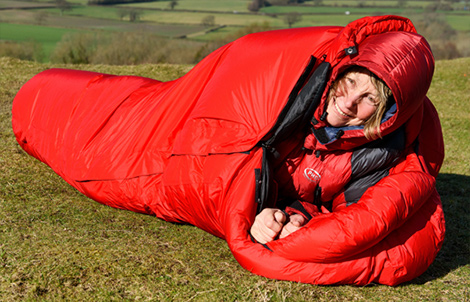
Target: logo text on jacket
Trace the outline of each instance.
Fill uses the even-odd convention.
[[[304,175],[307,179],[308,180],[313,183],[318,184],[320,181],[321,177],[319,173],[315,170],[311,168],[306,168],[304,171]]]

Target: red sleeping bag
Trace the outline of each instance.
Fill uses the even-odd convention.
[[[434,61],[427,42],[417,34],[409,19],[392,16],[362,18],[344,27],[316,27],[272,31],[248,35],[222,47],[208,56],[183,77],[167,83],[134,76],[116,76],[84,71],[53,69],[38,74],[22,87],[13,102],[13,127],[19,144],[30,154],[47,164],[70,184],[94,200],[114,207],[154,215],[168,221],[189,223],[226,240],[233,254],[241,265],[252,272],[271,278],[317,284],[359,284],[377,283],[395,285],[412,279],[424,272],[436,257],[444,238],[444,219],[440,199],[435,188],[435,179],[443,160],[443,140],[437,112],[425,95],[432,79]],[[305,227],[285,238],[274,241],[264,246],[251,240],[249,230],[258,211],[265,206],[274,204],[276,185],[271,176],[273,146],[282,151],[284,141],[289,141],[289,149],[302,147],[328,154],[356,149],[367,143],[362,129],[344,129],[343,135],[327,142],[320,142],[312,132],[326,126],[320,122],[304,131],[312,116],[320,120],[329,86],[342,70],[351,65],[365,66],[382,78],[392,90],[396,104],[396,112],[381,125],[383,136],[405,127],[407,149],[404,156],[389,169],[388,175],[365,191],[357,203],[312,218]],[[343,195],[339,192],[334,198],[339,201]],[[298,143],[292,141],[300,134]],[[317,106],[309,106],[315,100]]]

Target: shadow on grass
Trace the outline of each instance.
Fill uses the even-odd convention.
[[[470,196],[470,176],[454,174],[439,174],[437,181],[437,189],[441,197],[445,215],[446,229],[445,241],[441,250],[433,263],[424,274],[408,283],[409,284],[422,284],[444,276],[461,267],[470,264],[470,213],[468,196]]]

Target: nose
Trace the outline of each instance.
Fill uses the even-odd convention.
[[[350,92],[345,96],[344,100],[344,104],[348,109],[353,108],[360,102],[361,97],[359,93]]]

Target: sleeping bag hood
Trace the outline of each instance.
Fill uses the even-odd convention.
[[[271,278],[317,284],[358,284],[378,283],[392,285],[410,280],[423,273],[433,261],[444,240],[444,219],[440,199],[435,188],[435,179],[443,160],[443,141],[438,116],[426,94],[432,78],[434,63],[429,44],[416,32],[409,19],[393,16],[361,18],[345,27],[333,26],[277,30],[247,35],[214,51],[181,78],[167,82],[132,76],[117,76],[86,71],[51,69],[38,74],[25,84],[14,99],[12,124],[18,142],[28,153],[44,162],[71,185],[94,200],[113,207],[149,214],[168,221],[191,224],[226,240],[237,261],[250,272]],[[395,102],[380,126],[383,136],[404,128],[406,147],[403,156],[388,169],[386,176],[368,187],[357,202],[341,209],[313,217],[303,228],[287,237],[263,245],[252,240],[249,231],[256,214],[265,207],[276,206],[278,186],[272,176],[275,163],[297,147],[330,156],[359,149],[368,143],[361,127],[331,129],[322,118],[329,86],[351,64],[366,67],[382,79],[392,90]]]

